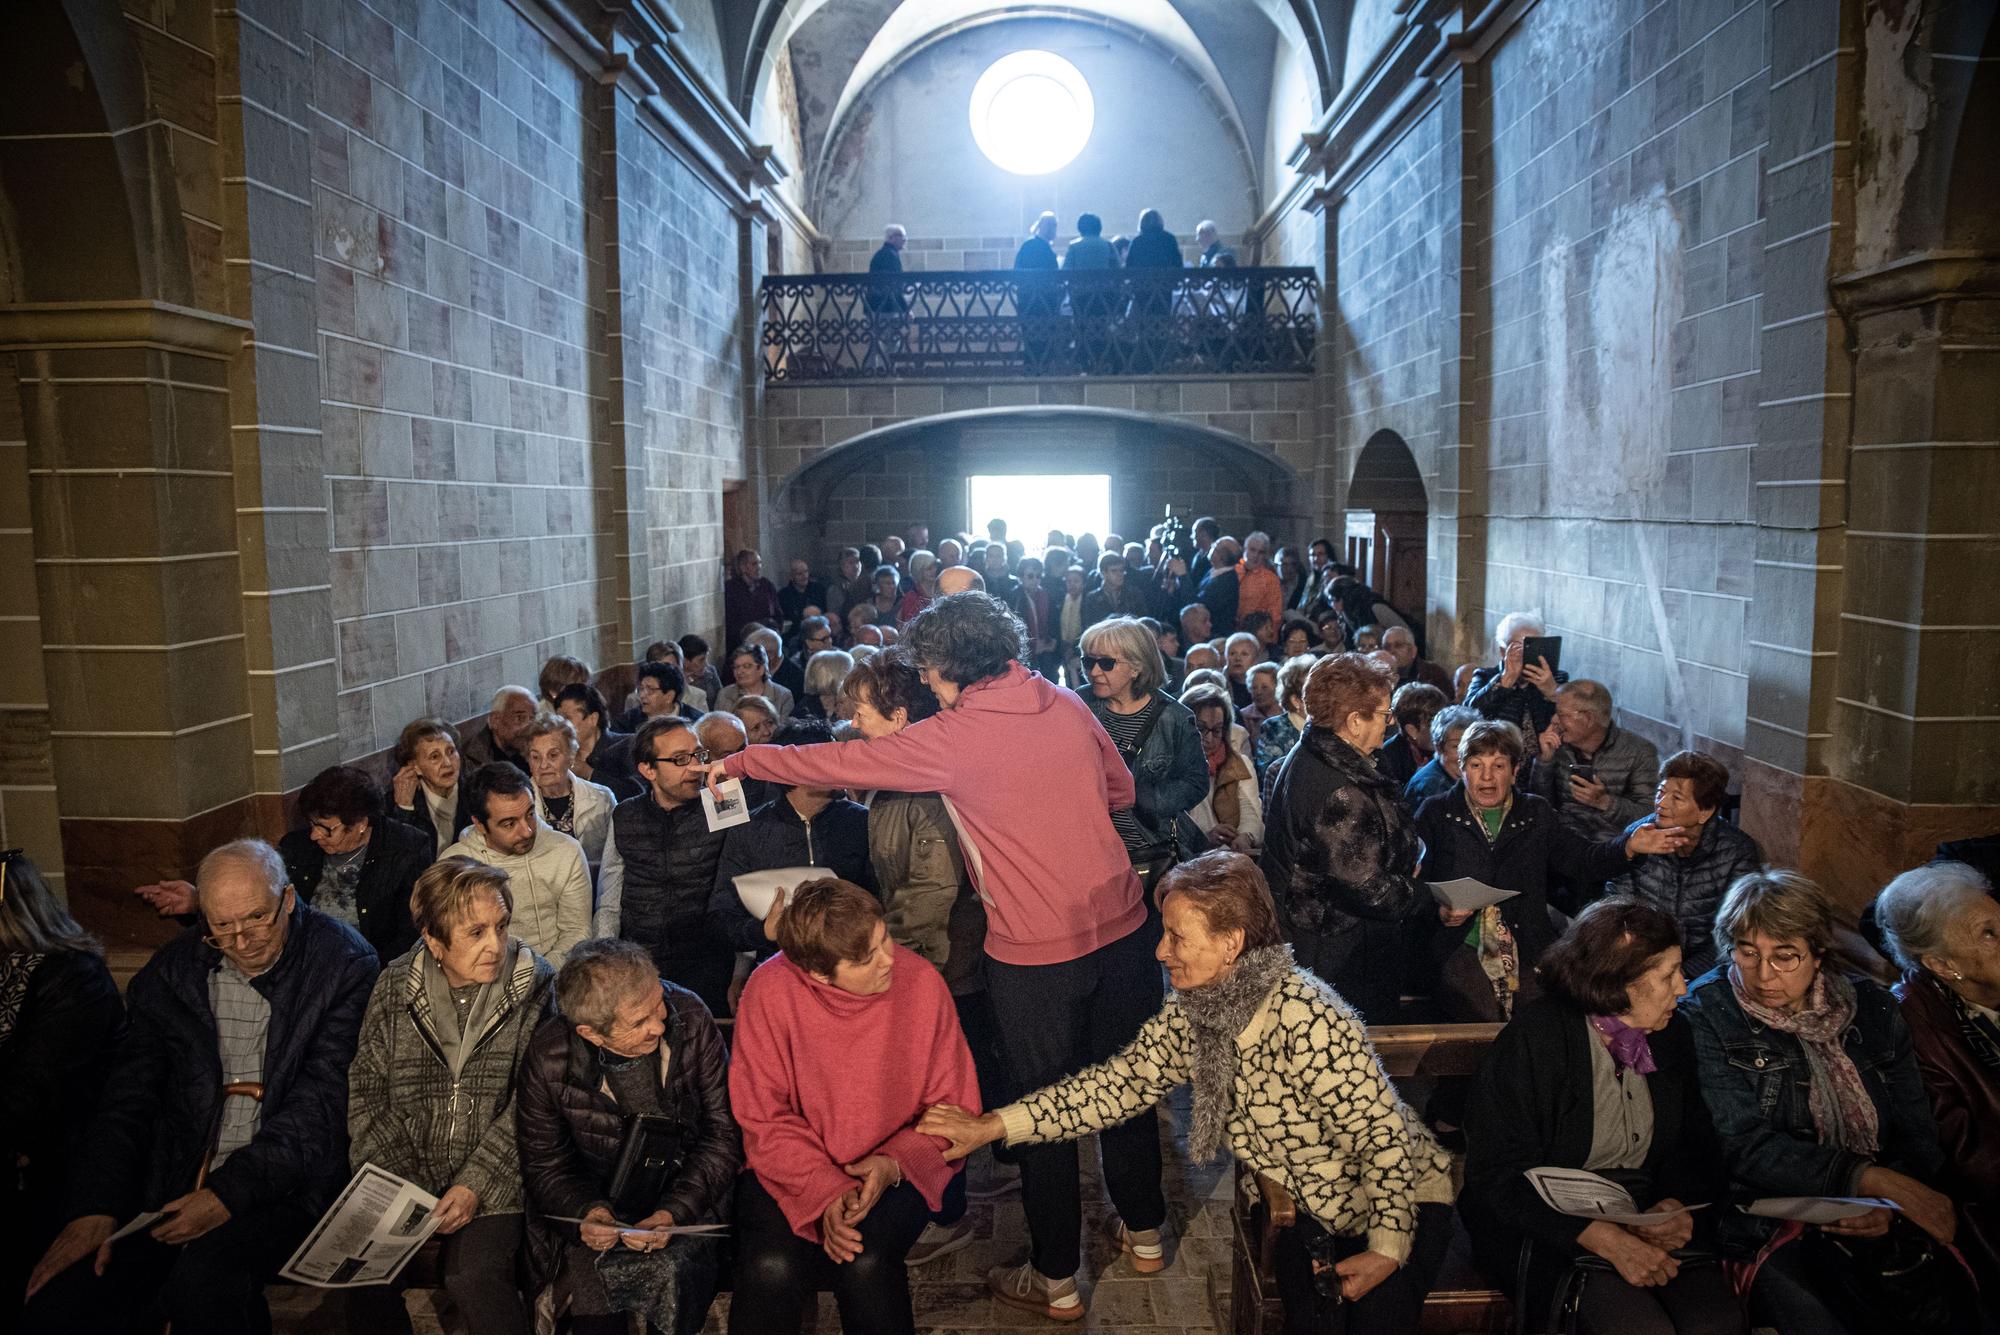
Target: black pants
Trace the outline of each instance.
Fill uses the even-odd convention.
[[[704,941],[699,948],[685,951],[671,951],[661,948],[653,948],[655,964],[662,978],[695,993],[718,1020],[731,1014],[727,993],[735,970],[735,954],[722,944]]]
[[[283,1203],[245,1212],[190,1243],[174,1246],[156,1242],[143,1231],[113,1244],[111,1261],[103,1277],[96,1276],[89,1255],[54,1278],[26,1308],[22,1331],[55,1335],[94,1335],[115,1332],[156,1332],[163,1320],[171,1323],[176,1335],[268,1335],[271,1317],[262,1292],[266,1282],[290,1257],[319,1214],[296,1203]]]
[[[1312,1268],[1313,1244],[1327,1234],[1320,1224],[1302,1212],[1297,1224],[1278,1233],[1275,1261],[1279,1291],[1285,1308],[1284,1335],[1400,1335],[1417,1329],[1424,1303],[1446,1255],[1452,1235],[1452,1207],[1440,1204],[1418,1205],[1416,1231],[1409,1258],[1398,1270],[1357,1301],[1321,1307],[1316,1298]],[[1334,1260],[1342,1260],[1366,1250],[1365,1239],[1342,1237],[1335,1240]]]
[[[1739,1335],[1748,1329],[1745,1312],[1719,1264],[1683,1265],[1678,1275],[1664,1286],[1640,1287],[1628,1284],[1617,1273],[1592,1272],[1583,1283],[1578,1309],[1581,1329],[1589,1335]]]
[[[520,1212],[478,1216],[454,1233],[441,1238],[437,1266],[440,1281],[472,1335],[529,1335],[532,1324],[517,1270],[524,1237],[524,1217]],[[406,1282],[368,1286],[348,1291],[345,1304],[350,1335],[404,1335],[413,1330],[402,1295]]]
[[[1000,1025],[1000,1042],[1014,1090],[1025,1095],[1116,1054],[1162,1006],[1164,991],[1161,969],[1153,953],[1161,929],[1152,918],[1123,938],[1076,960],[1053,965],[1019,966],[988,959],[988,987]],[[1081,1207],[1078,1152],[1074,1142],[1020,1147],[1023,1201],[1030,1231],[1032,1260],[1037,1271],[1051,1279],[1074,1275],[1081,1261]],[[1099,1134],[1100,1152],[1107,1190],[1124,1223],[1133,1230],[1157,1229],[1167,1217],[1160,1183],[1161,1155],[1156,1114],[1150,1110]]]
[[[732,1335],[792,1335],[799,1331],[808,1305],[820,1290],[834,1292],[843,1330],[870,1335],[914,1335],[915,1325],[905,1257],[930,1216],[927,1204],[915,1187],[905,1182],[885,1192],[859,1226],[864,1248],[855,1260],[836,1265],[818,1244],[797,1236],[778,1204],[750,1170],[738,1176],[735,1204],[736,1259],[729,1328]]]

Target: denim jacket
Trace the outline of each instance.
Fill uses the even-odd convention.
[[[1745,1013],[1729,980],[1727,960],[1692,983],[1682,1008],[1691,1022],[1703,1090],[1730,1173],[1730,1200],[1718,1223],[1718,1243],[1731,1252],[1752,1253],[1776,1231],[1777,1221],[1753,1217],[1733,1207],[1761,1196],[1856,1195],[1861,1171],[1877,1164],[1937,1186],[1943,1160],[1930,1103],[1917,1067],[1911,1038],[1890,991],[1867,979],[1853,978],[1858,1009],[1842,1040],[1877,1108],[1879,1150],[1874,1159],[1820,1142],[1809,1109],[1810,1078],[1801,1040],[1764,1025]]]
[[[1155,692],[1155,700],[1163,712],[1135,758],[1127,757],[1135,783],[1134,813],[1138,824],[1161,850],[1173,848],[1178,824],[1183,858],[1205,848],[1191,824],[1181,820],[1190,809],[1200,804],[1209,792],[1209,772],[1192,711],[1163,692]],[[1109,706],[1086,691],[1081,694],[1093,713],[1103,718]]]

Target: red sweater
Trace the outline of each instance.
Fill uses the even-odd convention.
[[[840,1167],[879,1152],[892,1157],[935,1212],[957,1167],[941,1158],[944,1142],[913,1130],[925,1110],[938,1101],[979,1109],[977,1078],[950,994],[936,969],[899,945],[888,990],[862,997],[817,981],[782,954],[763,962],[747,981],[738,1007],[729,1080],[732,1109],[743,1136],[747,1164],[784,1212],[798,1236],[818,1243],[820,1218],[831,1203],[859,1182]]]
[[[1135,803],[1134,780],[1107,734],[1081,698],[1014,664],[1002,675],[965,688],[956,705],[889,737],[803,747],[753,746],[725,760],[727,774],[789,784],[942,793],[959,834],[969,871],[988,912],[987,955],[1006,964],[1041,965],[1075,960],[1138,929],[1145,917],[1141,889],[1109,812]]]

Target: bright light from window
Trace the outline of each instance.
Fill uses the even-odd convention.
[[[1039,552],[1045,535],[1054,528],[1074,537],[1089,531],[1101,540],[1110,529],[1110,475],[981,475],[968,478],[969,508],[967,531],[984,535],[988,521],[997,517],[1007,521],[1009,537],[1021,540],[1031,552]]]
[[[969,108],[972,133],[982,152],[1001,169],[1019,175],[1044,175],[1058,170],[1076,158],[1088,140],[1094,120],[1094,104],[1089,86],[1074,65],[1058,55],[1042,50],[1022,50],[1003,57],[986,70],[974,87]]]

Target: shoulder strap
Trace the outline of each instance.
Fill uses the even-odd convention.
[[[1164,715],[1171,702],[1156,697],[1155,702],[1157,706],[1136,735],[1128,751],[1121,748],[1128,770],[1135,769],[1137,759]]]

